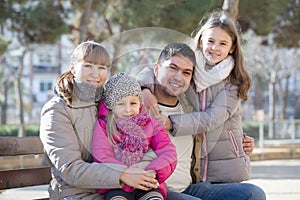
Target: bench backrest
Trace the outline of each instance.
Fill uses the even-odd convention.
[[[0,170],[0,190],[5,189],[17,188],[31,186],[41,185],[50,183],[51,178],[50,167],[41,165],[41,166],[33,168],[18,169],[8,170]],[[43,146],[41,142],[39,137],[0,137],[0,157],[7,156],[32,155],[40,154],[44,154],[43,150]]]

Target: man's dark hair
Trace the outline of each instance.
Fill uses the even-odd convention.
[[[166,60],[167,60],[176,55],[184,57],[190,60],[193,64],[193,66],[196,66],[196,60],[194,51],[186,44],[184,43],[170,43],[163,49],[158,59],[158,65],[160,65]]]

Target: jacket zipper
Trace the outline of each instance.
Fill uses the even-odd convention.
[[[203,140],[203,149],[205,157],[204,163],[204,167],[202,181],[205,182],[206,182],[207,178],[208,161],[207,146],[207,144],[206,133],[204,133],[202,134]],[[205,111],[206,109],[206,90],[207,89],[203,90],[202,99],[202,111]]]
[[[234,149],[236,156],[236,157],[240,157],[239,150],[236,140],[232,131],[230,130],[228,130],[228,133]]]

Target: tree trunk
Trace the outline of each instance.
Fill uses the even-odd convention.
[[[269,124],[268,137],[270,138],[274,138],[275,126],[275,115],[276,111],[275,104],[274,98],[275,100],[275,84],[274,82],[270,82],[269,85]]]
[[[23,73],[23,66],[24,68],[23,62],[25,51],[24,51],[20,57],[19,60],[19,66],[16,73],[16,77],[14,81],[16,97],[16,105],[18,113],[19,121],[19,130],[18,135],[19,137],[23,137],[27,134],[25,133],[24,116],[24,112],[23,101],[22,86],[21,81]]]
[[[283,119],[287,119],[287,114],[286,112],[288,99],[289,91],[289,80],[291,76],[292,75],[288,75],[285,80],[285,89],[283,90],[281,108],[282,108],[281,111],[281,117],[282,121]]]
[[[114,40],[115,40],[113,44],[114,48],[113,56],[112,58],[110,70],[111,76],[117,73],[118,72],[119,60],[119,52],[120,54],[119,46],[120,42],[122,39],[121,35],[120,37],[115,37]],[[114,33],[113,32],[112,27],[110,21],[106,18],[108,17],[104,16],[106,25],[110,35],[113,36]],[[122,31],[123,30],[119,31],[122,32]]]
[[[5,70],[7,66],[5,57],[3,57],[2,59],[1,57],[0,64],[1,70],[0,72],[1,76],[0,78],[2,79],[0,82],[1,86],[0,84],[1,91],[0,89],[0,108],[1,114],[0,119],[0,124],[6,124],[6,120],[7,106],[7,101],[8,85],[9,81],[7,76],[6,78]],[[2,93],[3,91],[3,95]]]
[[[91,13],[91,8],[93,1],[94,0],[87,0],[85,3],[85,8],[82,15],[80,19],[79,31],[80,31],[79,35],[78,44],[79,44],[84,41],[87,34],[87,27],[90,11]]]
[[[61,36],[58,41],[58,46],[57,44],[58,50],[58,70],[57,68],[58,76],[63,72],[61,72],[62,68],[62,50],[61,52],[62,47]]]
[[[238,16],[238,10],[239,0],[224,0],[222,8],[222,10],[226,13],[236,21],[236,20]]]
[[[260,86],[260,84],[265,84],[263,83],[262,82],[261,77],[257,76],[256,75],[254,82],[253,80],[254,84],[253,85],[255,90],[253,100],[254,106],[256,110],[260,110],[264,108],[264,101],[263,90]]]
[[[287,116],[286,111],[288,98],[289,92],[289,81],[291,77],[291,76],[289,73],[283,80],[279,82],[279,97],[281,105],[280,120],[288,119],[287,118]],[[284,83],[284,89],[282,85],[282,84]]]
[[[3,85],[4,87],[4,99],[1,105],[1,122],[2,126],[3,124],[7,124],[7,104],[8,94],[8,90],[10,86],[10,84],[9,80],[5,80]]]
[[[117,73],[118,72],[119,58],[120,55],[119,54],[120,50],[119,52],[118,44],[114,44],[114,50],[113,59],[111,65],[111,76]]]
[[[33,87],[33,81],[34,77],[33,70],[33,53],[31,48],[29,49],[30,57],[29,55],[30,59],[30,67],[29,65],[30,69],[29,80],[30,88],[34,88]],[[29,92],[29,109],[28,114],[30,115],[28,116],[29,118],[30,123],[33,119],[32,108],[33,110],[33,93],[32,89],[30,89]]]

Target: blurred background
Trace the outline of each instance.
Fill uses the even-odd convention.
[[[103,44],[108,41],[109,45],[108,49],[112,56],[111,75],[121,70],[132,74],[137,73],[141,68],[154,63],[162,47],[171,41],[181,40],[182,36],[189,38],[202,18],[209,12],[215,9],[222,9],[227,12],[239,23],[243,41],[243,48],[247,67],[251,74],[253,81],[249,100],[243,103],[243,113],[244,129],[247,134],[255,138],[258,158],[267,155],[262,155],[266,147],[281,147],[286,148],[287,157],[300,157],[300,61],[300,0],[175,0],[171,1],[135,0],[72,0],[0,0],[0,136],[29,136],[38,135],[40,112],[42,106],[53,94],[53,89],[57,76],[68,69],[70,56],[74,47],[82,41],[93,40]],[[285,154],[283,149],[279,154]],[[153,31],[157,35],[150,35]]]

